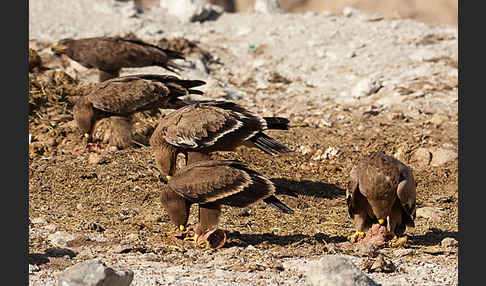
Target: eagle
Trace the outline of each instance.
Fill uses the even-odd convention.
[[[347,185],[346,194],[346,201],[348,208],[349,215],[354,221],[356,232],[350,238],[360,237],[364,236],[364,232],[368,231],[372,225],[378,223],[386,227],[388,232],[397,236],[401,236],[405,231],[407,226],[414,227],[414,221],[416,214],[416,184],[411,169],[397,159],[382,152],[374,152],[360,159],[350,172]]]
[[[31,48],[29,48],[29,72],[33,72],[38,69],[41,68],[42,64],[41,58],[35,50]]]
[[[270,206],[286,214],[291,214],[295,212],[274,196],[278,187],[266,177],[251,169],[241,162],[234,160],[207,160],[193,163],[176,173],[167,184],[163,184],[160,191],[160,198],[161,204],[168,214],[172,223],[176,225],[181,230],[185,230],[189,215],[191,204],[198,204],[199,210],[199,216],[193,236],[184,238],[188,240],[193,240],[197,246],[202,242],[207,242],[208,233],[214,231],[218,224],[222,209],[222,205],[241,208],[247,207],[261,200]],[[215,244],[221,247],[224,242]]]
[[[149,142],[155,157],[155,162],[162,173],[169,181],[176,169],[176,158],[179,153],[185,154],[187,164],[202,160],[209,160],[211,152],[218,151],[233,151],[240,145],[255,147],[270,155],[291,152],[288,148],[262,132],[269,129],[288,130],[289,119],[279,117],[263,117],[247,110],[234,102],[208,100],[186,105],[162,117],[151,137]]]
[[[111,128],[110,144],[123,148],[131,144],[131,124],[130,115],[138,111],[151,110],[162,108],[171,108],[171,103],[178,97],[190,94],[202,94],[202,91],[191,89],[205,84],[205,81],[195,80],[183,80],[171,75],[141,74],[119,77],[98,83],[88,90],[86,95],[79,97],[74,104],[73,111],[74,119],[78,127],[84,136],[90,141],[93,136],[93,128],[98,121],[104,118],[111,117],[109,124]]]
[[[182,70],[182,67],[173,62],[174,59],[184,59],[183,54],[179,52],[161,48],[155,45],[136,39],[131,39],[120,37],[93,37],[89,38],[74,39],[70,38],[62,39],[56,42],[51,46],[51,50],[58,55],[64,54],[75,61],[87,68],[97,68],[99,71],[99,81],[101,82],[119,76],[121,68],[155,66],[159,66],[177,74],[176,70]]]

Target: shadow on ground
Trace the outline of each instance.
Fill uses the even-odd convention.
[[[228,241],[224,247],[228,247],[227,248],[235,246],[242,247],[246,247],[250,245],[258,245],[263,243],[282,246],[303,244],[310,243],[308,244],[323,243],[323,244],[330,243],[336,243],[343,242],[347,241],[347,238],[343,236],[339,236],[331,237],[328,235],[321,233],[317,233],[312,236],[303,234],[283,235],[276,235],[272,233],[254,234],[242,234],[237,231],[235,232],[227,233],[227,237]]]
[[[277,193],[284,194],[292,195],[291,193],[322,198],[332,199],[337,198],[341,196],[345,196],[346,191],[333,184],[330,184],[318,181],[305,180],[299,181],[291,180],[284,178],[274,178],[270,180],[279,187]]]
[[[458,238],[457,239],[458,232],[456,231],[452,232],[448,231],[443,231],[439,229],[435,228],[431,228],[427,233],[419,235],[409,235],[408,237],[410,244],[415,245],[425,246],[429,246],[440,245],[442,240],[447,237],[449,237],[453,238],[457,240]]]

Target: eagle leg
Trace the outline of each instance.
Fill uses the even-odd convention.
[[[356,231],[354,234],[350,235],[346,238],[349,238],[347,239],[353,242],[357,241],[364,238],[365,237],[365,233],[363,232]]]

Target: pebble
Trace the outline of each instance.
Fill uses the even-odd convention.
[[[432,155],[432,159],[431,160],[430,165],[435,167],[444,165],[445,164],[458,158],[458,153],[454,150],[450,149],[436,148],[432,148],[431,151]]]
[[[219,6],[209,4],[202,0],[165,0],[160,2],[160,7],[167,9],[168,13],[177,18],[182,22],[199,22],[204,21],[223,13],[223,9]]]
[[[421,167],[425,167],[429,165],[432,158],[432,154],[430,152],[428,148],[424,148],[422,147],[417,149],[412,153],[410,161],[417,163],[416,164]]]
[[[397,257],[401,257],[405,256],[410,255],[413,253],[413,249],[407,248],[399,248],[394,251],[394,253]]]
[[[48,235],[48,239],[53,246],[59,247],[63,248],[67,246],[69,242],[73,241],[83,235],[78,234],[70,234],[65,232],[59,231],[52,234]]]
[[[367,77],[358,82],[351,91],[351,95],[355,98],[360,98],[365,97],[371,95],[375,93],[383,86],[381,80],[377,77],[373,76],[371,77]]]
[[[254,9],[256,12],[268,14],[274,14],[285,13],[285,11],[281,8],[278,0],[256,0],[255,2]]]
[[[34,224],[46,224],[47,222],[44,218],[38,217],[39,218],[35,218],[31,220],[31,223]]]
[[[443,211],[435,207],[422,207],[416,209],[416,217],[420,217],[435,220],[439,220],[441,215],[443,214]]]
[[[450,248],[454,248],[458,246],[458,241],[455,239],[451,237],[445,237],[441,242],[441,246],[443,247]]]

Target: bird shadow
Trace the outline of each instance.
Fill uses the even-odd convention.
[[[29,253],[28,256],[28,260],[29,264],[36,265],[40,265],[45,264],[50,262],[49,257],[62,257],[67,256],[71,259],[77,255],[77,253],[69,249],[65,248],[49,248],[45,250],[45,253]]]
[[[274,184],[278,186],[277,193],[281,194],[285,194],[292,195],[291,193],[322,198],[332,199],[337,198],[341,196],[345,196],[346,191],[333,184],[323,183],[325,182],[307,180],[297,181],[284,178],[273,178],[269,180],[271,180]]]
[[[452,232],[448,231],[443,231],[439,229],[435,228],[431,228],[427,233],[419,235],[408,235],[408,239],[410,243],[410,244],[414,245],[429,246],[437,245],[441,243],[443,239],[447,237],[451,237],[457,240],[458,240],[458,232],[456,231]]]
[[[337,243],[347,241],[346,237],[342,236],[331,237],[325,234],[321,233],[316,233],[315,235],[311,236],[303,234],[281,235],[276,235],[272,233],[254,234],[242,234],[237,231],[233,232],[227,233],[227,237],[228,241],[225,245],[227,248],[235,246],[240,247],[246,247],[250,245],[258,245],[264,243],[272,245],[285,246],[294,244],[307,243],[311,244],[320,243]]]

